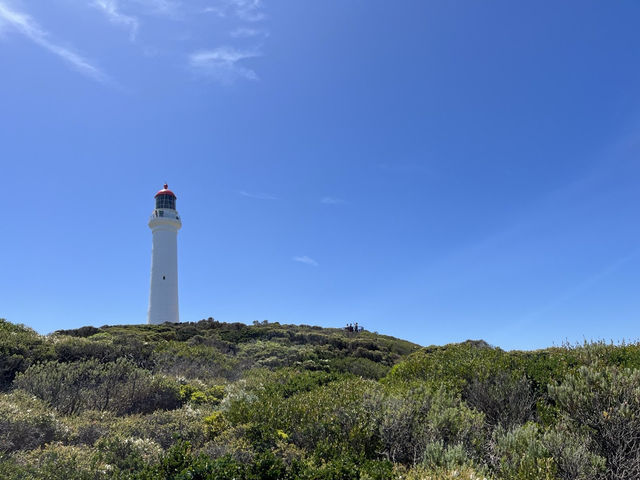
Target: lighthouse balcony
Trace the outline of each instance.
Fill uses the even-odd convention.
[[[180,220],[180,218],[176,210],[168,209],[155,209],[151,215],[151,219],[158,218],[164,218]]]
[[[166,227],[175,228],[179,229],[181,226],[181,218],[176,210],[168,209],[155,209],[152,213],[149,219],[149,227],[153,228],[165,226]]]

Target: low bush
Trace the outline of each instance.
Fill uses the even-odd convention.
[[[15,391],[10,394],[0,395],[0,454],[10,453],[19,450],[30,450],[55,440],[62,439],[66,432],[66,428],[42,401],[22,391]]]
[[[115,469],[110,465],[97,462],[91,449],[87,447],[65,445],[61,443],[51,443],[39,449],[19,454],[16,458],[16,463],[18,467],[15,471],[14,476],[2,477],[6,480],[107,480],[114,478]]]
[[[95,359],[103,363],[114,362],[120,358],[126,358],[138,367],[147,369],[152,367],[153,346],[134,335],[113,336],[102,334],[98,334],[86,339],[84,336],[70,337],[58,335],[54,337],[55,341],[53,347],[56,360],[65,363]]]
[[[557,468],[557,478],[561,480],[597,480],[602,478],[606,470],[606,459],[592,452],[593,446],[593,441],[588,435],[570,431],[567,425],[561,423],[544,433],[542,440],[542,444],[554,460]]]
[[[241,463],[228,456],[217,458],[211,458],[201,454],[196,454],[188,442],[178,442],[163,456],[158,464],[149,466],[131,475],[130,479],[143,480],[165,479],[170,480],[185,480],[189,479],[200,480],[292,480],[300,478],[296,467],[287,467],[283,461],[269,452],[264,453],[256,458],[250,463]]]
[[[234,379],[237,374],[237,360],[221,353],[217,348],[203,344],[192,345],[184,342],[172,341],[159,344],[153,355],[154,372],[191,380],[215,381],[222,379]]]
[[[492,440],[494,468],[500,478],[507,480],[555,480],[556,466],[550,453],[544,445],[539,427],[533,422],[507,430],[499,426],[494,432]]]
[[[465,457],[474,457],[484,438],[484,415],[471,409],[454,394],[443,388],[433,390],[426,388],[416,388],[418,389],[394,391],[385,398],[380,426],[382,453],[392,461],[408,465],[415,465],[422,462],[429,446],[440,445],[443,452],[450,448],[462,449]]]
[[[469,341],[459,344],[447,345],[443,347],[428,347],[411,354],[406,360],[394,366],[384,380],[387,385],[401,385],[405,383],[417,381],[435,387],[443,386],[452,391],[460,393],[468,382],[476,378],[483,379],[503,370],[511,370],[513,359],[505,352],[498,348],[494,348],[482,341]]]
[[[17,373],[25,371],[30,366],[38,362],[54,359],[53,350],[51,344],[46,338],[39,335],[34,331],[22,325],[17,325],[10,323],[3,319],[0,319],[0,391],[8,390]]]
[[[577,372],[567,376],[562,383],[549,386],[550,397],[554,400],[566,423],[575,432],[583,433],[592,440],[595,453],[606,460],[606,479],[617,480],[640,477],[640,414],[640,371],[613,366],[591,366],[579,368]]]
[[[158,464],[163,454],[163,449],[159,444],[149,439],[130,437],[126,437],[119,435],[111,435],[101,438],[95,445],[95,459],[98,464],[109,465],[114,475],[117,472],[130,472],[139,470],[143,470],[146,466],[152,466]]]
[[[171,409],[180,406],[179,386],[176,382],[166,377],[152,375],[146,370],[140,369],[127,359],[121,358],[114,362],[102,363],[94,359],[82,362],[62,363],[56,361],[34,365],[16,377],[14,385],[46,401],[63,415],[72,415],[85,410],[111,411],[119,415],[149,412],[159,409]]]
[[[170,448],[178,440],[188,441],[197,448],[203,445],[207,439],[207,434],[204,419],[211,415],[212,411],[205,409],[193,408],[189,404],[179,409],[167,411],[157,411],[144,415],[134,415],[118,418],[111,424],[111,433],[125,437],[141,438],[152,440],[160,445],[164,449]]]
[[[225,388],[223,385],[217,385],[209,386],[200,381],[195,381],[181,385],[179,390],[180,398],[183,403],[187,403],[189,402],[195,405],[199,405],[206,404],[214,406],[220,404],[224,396]]]
[[[483,470],[468,466],[450,469],[444,468],[431,468],[424,465],[419,465],[406,472],[398,473],[397,479],[408,480],[496,480]]]
[[[491,428],[498,426],[506,428],[517,426],[536,419],[536,403],[537,399],[530,381],[524,376],[517,377],[507,371],[500,371],[489,375],[485,378],[472,378],[463,388],[463,398],[468,405],[483,413],[486,421]]]
[[[65,417],[65,423],[69,430],[67,437],[68,443],[74,445],[81,445],[92,446],[100,439],[108,435],[116,422],[117,418],[113,413],[88,410],[71,417]]]

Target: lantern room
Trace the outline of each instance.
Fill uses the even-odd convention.
[[[164,187],[162,190],[158,191],[155,197],[156,204],[155,209],[167,209],[176,210],[176,196],[172,191],[168,189],[168,185],[164,183]]]

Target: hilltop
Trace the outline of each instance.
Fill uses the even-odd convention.
[[[42,336],[26,327],[0,320],[0,479],[112,479],[411,479],[485,478],[490,479],[619,479],[640,477],[640,443],[635,432],[640,431],[640,345],[594,343],[530,351],[503,351],[480,340],[425,348],[407,341],[370,332],[262,322],[228,324],[209,319],[194,323],[87,327]]]
[[[218,322],[211,318],[199,322],[156,325],[135,325],[92,327],[57,331],[52,336],[65,344],[66,356],[64,361],[81,360],[96,356],[91,347],[105,348],[105,355],[130,356],[143,366],[153,363],[155,371],[193,379],[208,380],[237,380],[248,370],[255,368],[275,369],[289,367],[312,371],[326,371],[355,374],[367,378],[379,379],[386,375],[390,368],[402,358],[420,349],[420,346],[407,341],[366,331],[350,332],[341,329],[302,325],[282,325],[278,323],[256,322],[252,325]]]

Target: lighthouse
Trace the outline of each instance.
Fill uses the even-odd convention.
[[[179,323],[177,260],[177,234],[182,225],[180,217],[176,209],[176,196],[164,183],[164,188],[155,194],[155,208],[152,213],[148,225],[153,235],[149,306],[147,324],[161,324],[165,322]]]

